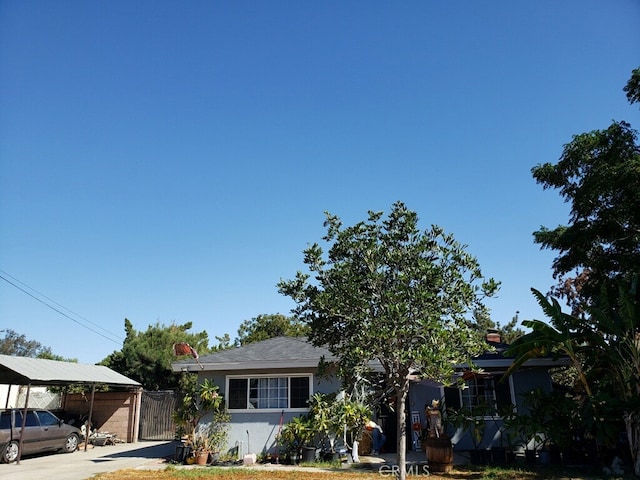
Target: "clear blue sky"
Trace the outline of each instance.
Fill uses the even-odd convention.
[[[240,323],[264,313],[289,313],[293,302],[277,293],[276,283],[302,269],[302,250],[323,235],[324,210],[341,216],[347,224],[365,219],[367,210],[387,210],[398,199],[419,213],[422,225],[441,224],[478,258],[486,274],[503,282],[500,295],[489,303],[495,320],[505,324],[519,310],[521,319],[542,317],[529,288],[545,291],[554,283],[551,273],[552,252],[540,251],[531,234],[541,225],[554,226],[567,221],[567,207],[555,191],[545,191],[532,180],[530,169],[540,162],[555,162],[572,135],[608,126],[614,118],[640,126],[639,110],[627,104],[622,88],[640,60],[640,4],[637,0],[423,1],[46,1],[4,0],[0,2],[0,268],[3,276],[32,295],[0,280],[0,329],[10,328],[64,356],[94,364],[121,347],[126,316],[138,331],[150,325],[193,322],[193,330],[235,337]],[[65,313],[61,315],[34,297]]]

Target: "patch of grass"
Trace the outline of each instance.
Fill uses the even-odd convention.
[[[351,472],[311,471],[301,468],[297,470],[289,469],[285,470],[263,469],[258,468],[254,469],[242,467],[234,468],[202,467],[204,468],[161,470],[163,471],[125,470],[103,474],[93,477],[94,480],[211,480],[215,479],[236,480],[321,480],[329,478],[339,480],[366,480],[381,479],[379,475],[371,473],[367,474]]]
[[[341,468],[339,462],[319,462],[300,465],[295,469],[287,466],[267,468],[261,467],[233,467],[229,468],[211,467],[179,468],[170,465],[163,470],[124,470],[97,475],[93,480],[213,480],[217,479],[230,480],[380,480],[394,478],[389,470],[379,471],[380,464],[367,471],[356,468]],[[422,471],[415,475],[408,475],[409,479],[427,478],[431,480],[601,480],[606,478],[597,467],[552,467],[528,466],[500,467],[467,465],[456,467],[454,471],[444,474],[431,473],[427,477]],[[610,477],[610,480],[637,480],[632,473],[628,473],[623,477]]]

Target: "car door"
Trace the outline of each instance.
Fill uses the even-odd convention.
[[[42,431],[42,444],[43,449],[47,449],[56,450],[64,446],[65,436],[63,430],[60,426],[60,423],[58,418],[50,412],[45,410],[38,410],[37,413]]]
[[[26,421],[24,432],[24,436],[22,438],[22,454],[36,453],[43,450],[42,439],[42,430],[37,416],[35,412],[31,410],[27,410]],[[14,410],[14,438],[19,439],[21,434],[23,414],[23,410]]]

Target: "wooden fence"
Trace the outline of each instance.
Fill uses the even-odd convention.
[[[174,440],[176,435],[176,427],[172,419],[172,414],[176,407],[179,397],[174,391],[144,391],[141,398],[140,413],[140,423],[139,440]]]

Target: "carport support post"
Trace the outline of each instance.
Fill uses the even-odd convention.
[[[91,398],[90,407],[85,433],[84,451],[86,452],[88,447],[89,438],[91,429],[92,421],[92,414],[94,402],[95,392],[95,383],[93,383],[92,386]]]
[[[24,408],[22,417],[22,421],[20,437],[19,442],[19,449],[16,464],[20,464],[23,442],[24,432],[26,424],[28,405],[29,400],[31,383],[28,383],[27,389]]]
[[[9,402],[11,393],[12,385],[13,384],[9,384],[8,386],[7,395],[5,403],[5,409],[8,409],[9,407]]]

